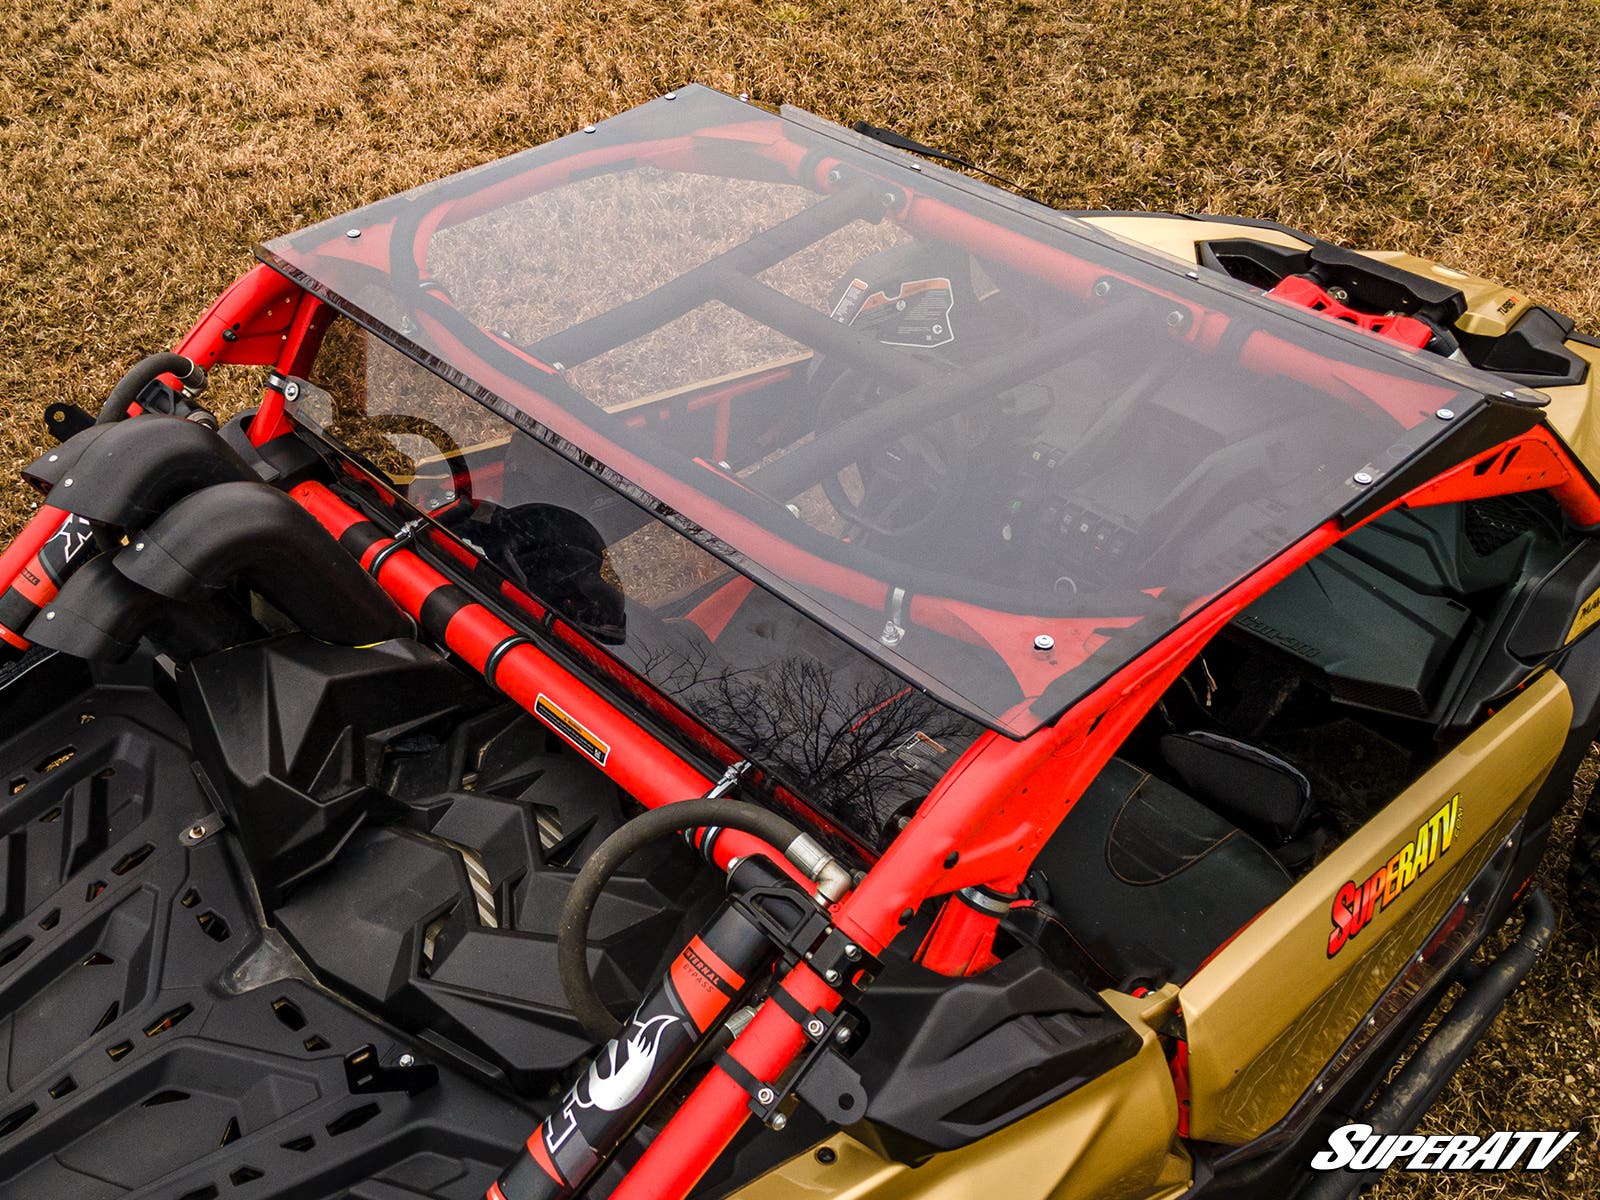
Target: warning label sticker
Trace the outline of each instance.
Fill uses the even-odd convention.
[[[604,766],[609,755],[610,746],[541,692],[537,697],[534,709],[536,715],[578,749],[589,756],[599,765]]]
[[[953,306],[953,288],[949,278],[939,277],[903,282],[893,296],[880,289],[861,299],[853,314],[844,320],[851,325],[875,333],[879,341],[886,344],[923,348],[942,346],[954,340],[951,318]],[[835,313],[851,299],[852,291],[861,281],[855,280],[835,309]]]

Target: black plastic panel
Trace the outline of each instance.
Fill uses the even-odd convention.
[[[937,975],[899,957],[891,958],[860,1006],[870,1031],[851,1061],[867,1091],[866,1125],[855,1130],[893,1156],[915,1163],[933,1152],[968,1145],[1062,1096],[1138,1052],[1139,1037],[1094,991],[1048,964],[1040,950],[1026,946],[981,975],[958,979]]]
[[[331,646],[293,635],[197,660],[180,680],[201,758],[255,866],[269,917],[330,987],[526,1095],[543,1095],[593,1047],[570,1011],[557,974],[556,935],[562,905],[582,861],[626,816],[618,789],[544,726],[416,642],[397,641],[361,650]],[[609,881],[594,914],[592,971],[603,996],[618,1012],[629,1008],[698,926],[719,890],[708,868],[674,839],[644,849]]]
[[[38,1200],[401,1200],[476,1200],[537,1118],[527,1107],[466,1078],[423,1046],[357,1012],[318,987],[279,938],[263,933],[227,832],[188,845],[183,831],[214,815],[193,771],[182,725],[166,702],[134,671],[91,687],[81,665],[59,657],[0,681],[0,785],[0,1195]],[[415,1069],[397,1069],[402,1052],[416,1057]]]
[[[236,827],[269,908],[295,882],[326,863],[367,817],[374,802],[385,751],[390,745],[480,696],[467,677],[415,642],[398,640],[363,648],[335,646],[298,636],[236,648],[193,661],[180,677],[185,709],[195,731],[195,754],[217,786],[221,803]]]
[[[1268,644],[1314,668],[1333,696],[1355,706],[1420,718],[1428,715],[1437,699],[1453,653],[1471,629],[1471,612],[1458,600],[1413,589],[1356,556],[1334,548],[1293,574],[1238,616],[1230,628]]]

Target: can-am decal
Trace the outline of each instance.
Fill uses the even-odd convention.
[[[1334,927],[1328,941],[1327,954],[1332,958],[1379,913],[1407,890],[1451,847],[1458,825],[1461,795],[1459,791],[1420,825],[1414,838],[1398,849],[1388,861],[1363,882],[1349,881],[1341,886],[1332,902],[1331,919]]]

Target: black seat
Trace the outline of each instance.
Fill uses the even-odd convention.
[[[1087,789],[1035,861],[1036,870],[1046,879],[1049,906],[1059,917],[1079,951],[1106,984],[1153,986],[1188,979],[1208,957],[1287,890],[1293,881],[1283,866],[1260,844],[1197,801],[1132,764],[1114,758]]]

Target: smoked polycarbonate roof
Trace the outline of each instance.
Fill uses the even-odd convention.
[[[358,210],[263,246],[262,258],[948,704],[1016,736],[1051,718],[1221,589],[1300,538],[1477,414],[1496,382],[1430,356],[1406,354],[1182,264],[1129,248],[1070,218],[788,110],[781,116],[693,87],[537,148]]]

